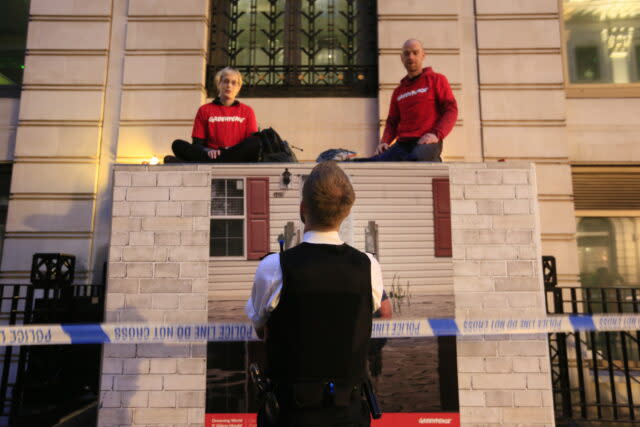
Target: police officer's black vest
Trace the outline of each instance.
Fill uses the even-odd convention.
[[[334,381],[338,383],[358,383],[364,378],[369,339],[371,334],[372,310],[371,268],[367,255],[345,244],[337,245],[303,243],[280,254],[283,277],[283,286],[279,303],[267,322],[267,344],[268,374],[274,381],[291,383],[313,381]]]

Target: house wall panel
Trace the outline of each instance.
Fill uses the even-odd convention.
[[[100,21],[31,21],[28,27],[27,45],[28,49],[52,49],[75,50],[94,50],[103,51],[108,49],[109,27],[109,23]]]
[[[107,55],[84,55],[80,56],[64,55],[27,55],[25,58],[25,69],[23,83],[26,85],[83,85],[104,86],[106,74]]]
[[[206,26],[195,24],[201,20],[169,21],[130,21],[127,27],[126,50],[200,50],[205,51],[206,47]]]
[[[61,121],[98,121],[102,118],[103,92],[99,90],[73,91],[38,90],[28,90],[22,92],[20,114],[20,120]]]
[[[89,163],[60,163],[30,162],[28,163],[18,163],[14,164],[11,186],[11,193],[34,193],[41,194],[46,193],[50,194],[63,193],[67,194],[72,193],[93,194],[95,190],[96,165]]]
[[[109,16],[111,13],[111,1],[99,0],[57,0],[53,2],[49,0],[30,0],[30,13],[34,15],[63,15],[67,16],[72,15],[83,16],[87,15],[94,16]]]
[[[12,208],[8,213],[6,227],[14,232],[81,232],[90,233],[92,229],[93,209],[93,200],[37,200],[19,199],[12,202]]]
[[[38,126],[33,126],[21,125],[18,130],[15,154],[18,157],[86,157],[93,158],[97,157],[98,153],[100,133],[100,128],[92,126],[67,126],[63,125],[55,126],[50,125]]]
[[[384,49],[400,49],[403,44],[407,39],[416,38],[425,41],[426,45],[429,49],[457,49],[460,45],[460,36],[456,20],[431,21],[427,24],[419,19],[413,20],[403,20],[379,21],[378,32],[378,37],[379,48]]]

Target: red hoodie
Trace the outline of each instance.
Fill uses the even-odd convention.
[[[215,149],[226,148],[232,147],[258,130],[255,114],[252,108],[245,104],[236,101],[230,106],[224,106],[217,97],[213,102],[201,106],[198,111],[195,118],[192,133],[192,137],[205,140],[207,147]]]
[[[458,113],[457,104],[450,87],[448,81],[444,75],[434,72],[431,67],[423,68],[422,73],[414,78],[407,76],[401,80],[400,84],[393,92],[382,142],[389,143],[395,138],[401,139],[410,138],[419,138],[428,133],[433,133],[441,140],[447,136],[455,125]]]

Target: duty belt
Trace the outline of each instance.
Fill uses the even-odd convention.
[[[362,398],[362,386],[358,383],[338,383],[332,380],[326,381],[292,382],[275,382],[274,387],[274,391],[280,404],[285,407],[304,409],[335,407],[344,407],[349,406],[354,400]]]

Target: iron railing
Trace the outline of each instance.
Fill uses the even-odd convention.
[[[67,395],[68,404],[61,404],[59,410],[71,412],[77,405],[98,396],[100,345],[87,345],[85,346],[70,346],[0,347],[0,358],[2,369],[0,373],[0,426],[39,425],[43,426],[52,425],[49,421],[60,417],[58,411],[36,403],[42,396],[49,394],[48,399],[52,402],[63,394]],[[0,325],[14,325],[52,323],[101,322],[103,313],[104,286],[82,284],[51,288],[38,288],[31,284],[0,284]],[[49,392],[47,388],[56,387],[54,379],[56,372],[62,376],[66,389]],[[82,364],[77,368],[65,369],[64,365],[74,360]],[[76,392],[68,388],[83,388],[81,397],[77,399],[72,395]],[[52,364],[57,368],[53,372],[49,369]],[[76,378],[88,375],[93,377],[89,378]]]
[[[579,331],[581,332],[549,334],[552,386],[553,390],[556,420],[559,425],[635,425],[640,418],[640,331],[607,332]],[[555,261],[544,257],[543,262],[548,313],[559,314],[637,313],[640,309],[640,289],[626,287],[619,288],[558,287],[555,277]]]

